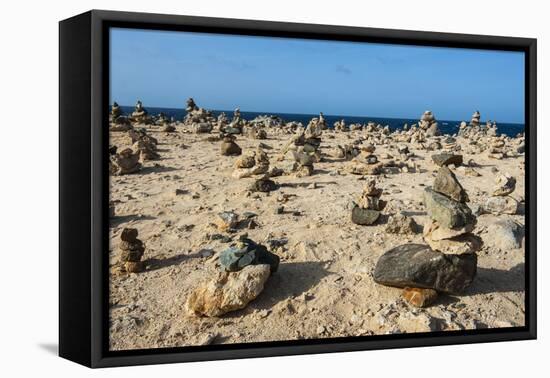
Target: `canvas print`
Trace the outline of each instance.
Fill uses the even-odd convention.
[[[113,351],[421,333],[525,326],[525,57],[523,52],[222,34],[111,28],[109,38],[109,133],[109,348]]]

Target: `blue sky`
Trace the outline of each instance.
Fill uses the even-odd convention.
[[[199,106],[209,109],[230,110],[239,107],[244,111],[317,114],[320,110],[326,114],[337,115],[405,118],[419,118],[424,110],[432,110],[438,119],[455,120],[469,120],[474,110],[480,110],[483,120],[524,123],[524,55],[520,52],[510,52],[332,41],[325,41],[180,32],[155,31],[111,28],[111,71],[110,100],[123,105],[132,105],[140,98],[146,107],[183,108],[188,97],[193,97]]]

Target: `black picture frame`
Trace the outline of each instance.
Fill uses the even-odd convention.
[[[93,10],[60,22],[59,45],[59,128],[59,186],[59,356],[90,367],[101,367],[257,357],[458,344],[535,339],[536,335],[536,62],[536,39],[351,27],[152,14]],[[108,123],[109,44],[107,29],[114,26],[145,29],[193,31],[262,36],[294,37],[310,39],[338,40],[518,51],[525,52],[526,205],[525,286],[526,294],[525,313],[526,325],[522,327],[342,338],[156,349],[129,351],[109,351],[107,346],[108,336],[108,264],[105,252],[108,248],[108,131],[104,125]]]

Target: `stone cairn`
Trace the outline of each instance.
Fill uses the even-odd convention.
[[[434,250],[447,254],[468,254],[475,253],[481,246],[481,239],[471,233],[477,222],[475,217],[466,203],[470,199],[452,171],[448,167],[444,166],[439,170],[432,187],[425,188],[424,199],[428,214],[431,219],[425,224],[423,234],[425,242]]]
[[[335,122],[333,126],[334,126],[334,130],[340,132],[344,132],[349,130],[344,119]]]
[[[435,117],[431,111],[425,111],[422,115],[420,120],[418,124],[420,128],[420,129],[425,130],[426,136],[429,137],[439,136],[440,134],[438,127],[438,124],[435,118]]]
[[[140,162],[140,152],[134,152],[131,148],[127,148],[115,154],[110,156],[110,173],[113,175],[120,175],[129,174],[137,172],[141,169],[142,165]]]
[[[361,152],[351,160],[346,166],[346,171],[352,174],[361,175],[377,175],[381,173],[383,165],[383,163],[379,162],[378,157],[374,153],[377,147],[370,143],[365,145],[359,146]]]
[[[269,168],[270,164],[267,154],[259,146],[256,150],[241,157],[235,162],[235,169],[231,176],[238,179],[256,176],[256,179],[250,188],[251,191],[256,192],[269,192],[275,190],[277,186],[274,181],[270,179],[271,173]]]
[[[277,271],[279,264],[279,257],[271,252],[263,245],[259,244],[248,238],[241,238],[238,243],[223,251],[219,255],[220,272],[208,282],[196,288],[188,297],[186,303],[187,312],[195,316],[218,317],[229,312],[245,308],[249,303],[260,295],[271,274]]]
[[[151,123],[151,120],[146,109],[143,106],[142,101],[138,100],[135,106],[135,108],[131,115],[131,118],[133,122],[141,124],[147,124]]]
[[[320,148],[322,131],[327,125],[321,112],[319,118],[313,118],[309,123],[305,130],[306,131],[299,130],[284,147],[278,160],[282,160],[288,151],[291,151],[295,161],[290,170],[298,177],[303,177],[312,175],[314,171],[314,163],[321,161],[321,155]]]
[[[473,281],[477,271],[477,256],[475,251],[480,245],[481,241],[470,233],[475,225],[476,219],[465,202],[469,198],[447,166],[440,169],[432,188],[428,187],[425,191],[425,202],[430,221],[424,226],[424,239],[432,246],[412,243],[398,246],[387,251],[379,258],[374,271],[374,281],[380,284],[403,288],[402,296],[410,305],[418,307],[427,307],[435,301],[439,292],[454,294],[461,294]]]
[[[235,135],[230,134],[226,134],[222,137],[221,150],[221,154],[224,156],[236,156],[241,155],[242,151],[241,147],[238,146],[235,141],[236,139]]]
[[[109,130],[114,132],[121,131],[127,131],[133,128],[132,127],[128,117],[124,116],[120,107],[117,102],[113,102],[110,113],[109,118]]]
[[[483,206],[483,211],[489,213],[496,215],[507,214],[513,215],[518,213],[519,204],[517,200],[510,196],[515,189],[516,185],[516,179],[512,176],[508,174],[499,174],[495,180],[495,186],[493,190],[492,196],[487,199]]]
[[[129,273],[138,273],[144,271],[144,264],[141,260],[145,250],[145,246],[141,240],[137,239],[138,233],[137,229],[133,228],[124,228],[120,236],[121,240],[119,244],[121,268],[121,271]]]
[[[352,208],[351,219],[353,223],[361,225],[372,225],[377,221],[386,204],[386,202],[380,199],[382,193],[382,189],[376,188],[376,181],[373,179],[367,182],[360,197],[358,198],[357,203],[354,203]]]
[[[240,108],[235,108],[232,120],[228,126],[223,129],[223,133],[224,132],[228,134],[242,134],[243,131],[243,127],[245,126],[245,121],[241,117]]]
[[[186,103],[186,114],[183,121],[184,125],[189,126],[193,132],[198,133],[209,133],[213,130],[213,125],[217,123],[217,119],[213,116],[211,112],[197,106],[193,98],[189,98]]]

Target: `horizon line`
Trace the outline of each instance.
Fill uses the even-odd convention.
[[[419,122],[421,116],[417,117],[399,117],[391,116],[393,117],[370,115],[347,115],[327,114],[323,113],[324,116],[335,117],[342,117],[345,121],[345,117],[370,118],[405,120],[415,120]],[[276,115],[280,114],[291,115],[309,115],[318,116],[318,113],[305,113],[283,112],[271,112],[244,110],[239,107],[240,113],[257,113],[263,115]],[[161,106],[151,106],[143,105],[144,109],[151,108],[177,110],[185,111],[185,107],[176,107],[176,108]],[[525,121],[521,122],[513,122],[493,120],[488,120],[497,123],[525,125]],[[222,112],[227,113],[231,113],[235,110],[213,109],[202,108],[208,111]],[[464,121],[468,122],[468,119],[456,120],[450,119],[436,118],[436,121],[445,121],[460,122]],[[123,105],[119,104],[120,107],[135,108],[135,105]],[[488,122],[487,121],[485,121],[479,123]],[[108,106],[111,107],[112,103]]]

